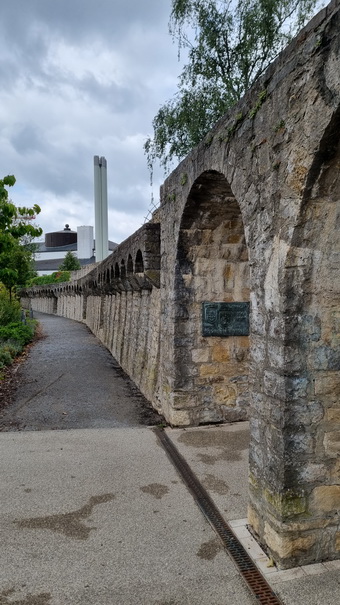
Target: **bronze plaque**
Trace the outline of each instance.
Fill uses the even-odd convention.
[[[245,336],[249,335],[249,316],[250,302],[233,302],[229,303],[223,302],[218,303],[206,302],[202,302],[202,336]]]

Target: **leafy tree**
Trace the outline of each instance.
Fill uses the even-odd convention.
[[[66,253],[66,255],[63,262],[59,267],[60,272],[61,271],[68,271],[79,270],[81,267],[80,263],[76,256],[70,251]]]
[[[8,290],[11,296],[13,287],[17,285],[24,285],[32,276],[32,250],[30,243],[33,238],[42,235],[42,229],[34,226],[28,221],[41,211],[39,206],[35,204],[32,208],[22,207],[16,207],[9,199],[8,191],[6,187],[10,187],[14,185],[16,181],[14,175],[9,175],[0,180],[0,280]]]
[[[147,139],[144,148],[151,173],[156,158],[166,170],[175,157],[181,159],[200,142],[213,125],[227,110],[237,102],[290,40],[309,19],[319,0],[173,0],[169,26],[170,33],[178,43],[179,52],[184,48],[188,48],[188,60],[179,79],[178,93],[160,108],[153,121],[154,136]]]

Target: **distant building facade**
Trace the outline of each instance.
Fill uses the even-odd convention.
[[[51,273],[57,271],[68,251],[71,251],[78,259],[81,266],[89,265],[95,262],[95,243],[92,226],[81,226],[77,227],[77,231],[72,231],[67,223],[64,229],[60,231],[48,233],[45,234],[45,241],[37,243],[38,248],[35,254],[35,269],[39,275]],[[117,247],[116,243],[108,240],[108,246],[110,253]]]

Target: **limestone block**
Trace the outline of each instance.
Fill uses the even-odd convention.
[[[327,474],[327,468],[324,464],[312,463],[308,463],[300,470],[299,475],[301,481],[309,483],[313,483],[319,481],[325,481]]]
[[[338,457],[338,459],[334,461],[333,465],[330,470],[330,482],[334,484],[340,484],[340,460]]]
[[[192,361],[195,363],[204,363],[209,361],[210,359],[210,349],[207,345],[205,348],[195,349],[192,350]]]
[[[255,534],[259,535],[260,533],[260,520],[259,516],[253,507],[249,504],[248,507],[248,512],[247,516],[249,525],[254,529]]]
[[[285,378],[273,372],[266,370],[264,373],[264,392],[269,395],[282,400],[285,400],[286,393],[285,390]]]
[[[340,485],[326,485],[324,486],[317,487],[313,490],[311,500],[311,509],[314,513],[319,514],[340,511]]]
[[[169,411],[169,416],[168,420],[171,426],[190,426],[192,423],[192,418],[190,413],[191,412],[182,410],[180,411],[170,408]]]
[[[340,453],[340,431],[333,431],[325,434],[324,439],[324,444],[326,456],[327,455],[331,457],[337,457]]]
[[[212,361],[221,362],[228,362],[230,359],[230,346],[228,342],[225,343],[219,342],[212,347]]]
[[[336,408],[330,408],[326,410],[326,420],[330,422],[340,423],[340,407]]]
[[[190,408],[194,408],[198,406],[197,396],[194,395],[190,393],[175,393],[173,396],[172,400],[172,404],[175,410],[180,410]]]
[[[221,404],[225,405],[229,407],[234,407],[236,404],[237,394],[237,389],[229,384],[224,383],[218,384],[213,387],[213,396],[214,400],[217,404]]]
[[[308,551],[316,542],[316,535],[305,535],[296,537],[282,534],[273,529],[270,524],[266,521],[264,531],[264,539],[269,549],[276,553],[279,559],[285,559],[300,555]]]
[[[199,369],[199,374],[202,378],[203,377],[215,376],[219,374],[219,368],[216,364],[208,363],[206,364],[202,364]]]
[[[337,401],[340,396],[340,373],[335,371],[331,372],[320,372],[316,374],[315,381],[315,395],[324,395],[329,394],[334,395],[335,398],[334,401]]]

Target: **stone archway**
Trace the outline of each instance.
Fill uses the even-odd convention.
[[[275,452],[262,446],[262,459],[257,461],[251,443],[250,468],[251,474],[249,520],[260,540],[266,544],[276,562],[282,567],[290,567],[339,557],[340,535],[338,524],[340,505],[340,311],[339,307],[340,289],[340,108],[334,114],[322,138],[307,176],[300,209],[290,243],[287,247],[281,289],[281,317],[277,340],[282,359],[277,369],[266,373],[265,379],[275,396],[271,409],[265,409],[261,423],[266,433],[262,438],[262,444],[276,442]]]
[[[249,326],[245,326],[249,312],[249,270],[248,253],[240,207],[224,175],[214,170],[210,170],[201,174],[194,182],[185,205],[180,224],[175,272],[174,362],[174,408],[178,410],[185,409],[189,415],[192,424],[238,420],[247,418],[248,398]],[[226,337],[231,318],[234,324],[231,334]]]

